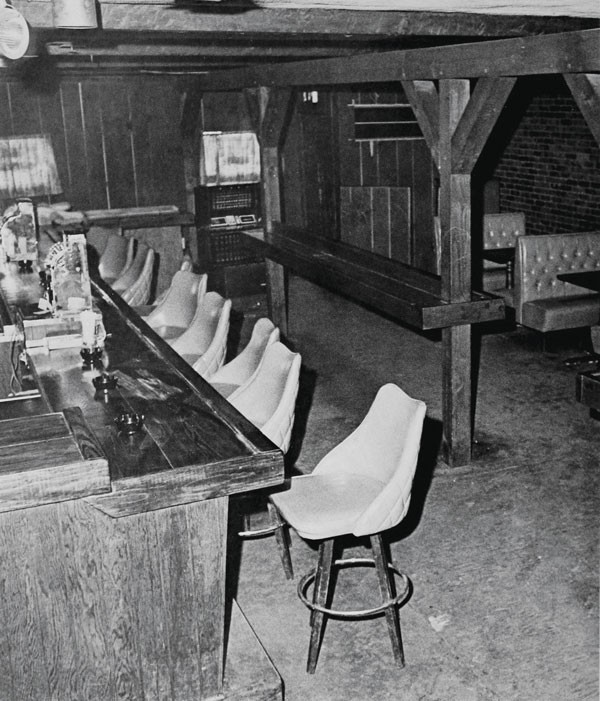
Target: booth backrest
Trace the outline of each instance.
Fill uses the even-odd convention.
[[[511,248],[516,246],[516,242],[518,237],[525,235],[525,214],[522,212],[506,212],[504,213],[484,214],[483,221],[483,249],[486,250],[497,248]]]
[[[600,231],[584,232],[543,235],[520,236],[517,243],[513,296],[516,322],[522,324],[523,304],[540,300],[588,296],[595,296],[591,291],[588,295],[584,289],[557,279],[557,274],[562,273],[587,271],[600,269]]]

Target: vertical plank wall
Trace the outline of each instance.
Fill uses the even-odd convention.
[[[44,133],[50,134],[64,195],[54,198],[69,201],[74,209],[97,209],[166,204],[175,204],[185,209],[186,205],[181,130],[181,86],[171,78],[118,76],[102,78],[67,78],[34,82],[9,78],[0,83],[0,137]]]
[[[409,264],[424,270],[435,271],[435,249],[433,231],[437,186],[431,156],[424,140],[355,142],[352,103],[392,103],[405,101],[403,93],[387,87],[379,92],[359,92],[351,90],[319,91],[318,103],[303,103],[299,98],[289,128],[283,151],[284,211],[285,222]],[[354,205],[348,206],[349,197]]]

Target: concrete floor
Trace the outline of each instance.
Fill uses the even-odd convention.
[[[475,458],[468,468],[450,469],[436,460],[441,432],[441,343],[435,334],[419,334],[293,276],[290,282],[290,344],[303,355],[303,367],[293,443],[287,458],[291,469],[306,473],[362,419],[380,385],[391,380],[429,406],[410,512],[404,522],[388,535],[395,564],[412,579],[413,593],[401,610],[406,668],[395,667],[384,619],[328,622],[315,675],[305,673],[309,633],[308,612],[296,596],[297,577],[314,566],[316,550],[292,533],[295,582],[285,580],[273,538],[231,542],[230,570],[232,589],[283,679],[286,701],[378,701],[388,699],[439,701],[598,701],[598,521],[599,505],[598,474],[600,426],[575,399],[575,369],[565,367],[560,360],[579,351],[568,335],[554,342],[554,352],[542,352],[539,337],[522,329],[495,330],[483,336],[475,433]],[[338,603],[360,608],[376,590],[372,571],[353,570],[340,577]]]

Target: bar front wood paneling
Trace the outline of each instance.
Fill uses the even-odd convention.
[[[283,482],[283,459],[280,451],[215,392],[116,295],[99,282],[93,286],[108,334],[104,357],[105,369],[119,377],[118,387],[106,393],[97,393],[91,381],[96,372],[83,367],[78,346],[31,356],[46,411],[36,416],[27,416],[26,402],[0,402],[0,426],[0,698],[4,701],[83,701],[188,701],[192,699],[281,699],[281,681],[244,616],[225,594],[228,495]],[[143,430],[132,436],[119,435],[113,418],[125,409],[144,413]],[[27,299],[27,290],[12,290],[9,301]],[[228,629],[233,641],[226,636],[225,612],[232,607]],[[36,295],[33,276],[29,293]]]

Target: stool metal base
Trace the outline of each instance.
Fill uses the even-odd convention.
[[[321,612],[333,618],[348,619],[358,619],[372,617],[382,614],[389,608],[393,606],[400,606],[408,597],[411,587],[409,578],[404,574],[399,572],[392,564],[387,563],[387,567],[392,574],[402,580],[404,587],[400,593],[393,597],[389,598],[378,606],[370,609],[346,610],[335,609],[317,604],[306,596],[306,590],[312,585],[317,576],[317,568],[302,577],[297,588],[299,598],[309,609]],[[337,568],[357,566],[365,566],[376,567],[376,561],[371,558],[346,558],[333,561]]]
[[[381,533],[369,536],[374,558],[350,558],[334,560],[333,555],[335,538],[330,538],[322,541],[319,546],[319,554],[317,567],[302,578],[298,585],[298,594],[301,601],[311,610],[310,617],[311,632],[307,665],[307,670],[310,674],[315,672],[322,636],[327,618],[358,619],[385,614],[386,621],[395,659],[400,666],[404,667],[404,655],[400,627],[399,606],[410,595],[411,587],[409,578],[399,572],[388,560]],[[377,575],[382,602],[376,607],[351,611],[332,608],[329,604],[331,591],[332,573],[336,568],[369,566],[375,568]],[[402,579],[404,586],[401,592],[396,593],[395,577]],[[307,590],[313,584],[312,601],[307,597]]]
[[[248,519],[244,515],[244,521],[245,529],[238,532],[238,536],[242,538],[258,538],[270,535],[275,535],[285,575],[287,579],[293,579],[293,568],[291,560],[289,535],[286,529],[286,524],[282,521],[276,508],[269,500],[267,503],[271,524],[262,528],[258,528],[254,529],[248,528]]]

